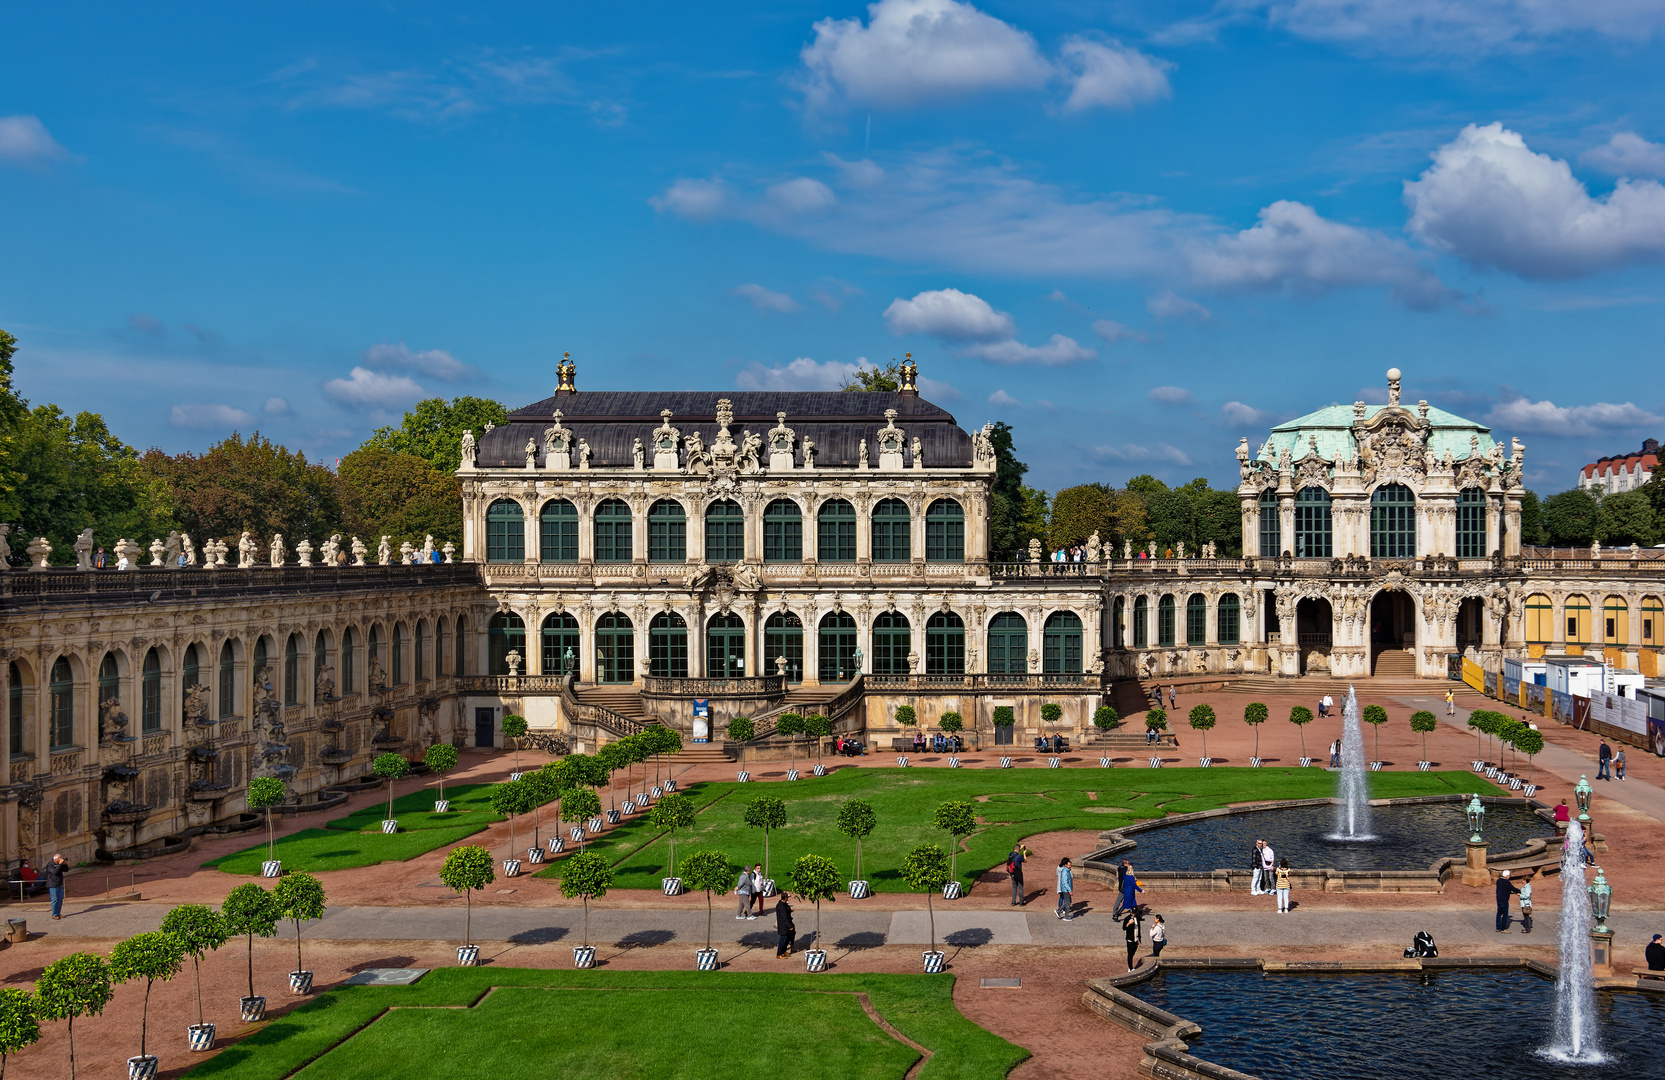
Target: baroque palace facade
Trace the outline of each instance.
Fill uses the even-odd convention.
[[[1400,396],[1398,371],[1389,372],[1388,405],[1331,406],[1274,428],[1261,448],[1238,447],[1244,554],[1106,550],[1094,539],[1083,563],[991,559],[988,513],[996,460],[986,430],[968,432],[917,393],[911,359],[897,393],[579,392],[572,363],[561,363],[556,393],[463,440],[464,537],[453,564],[313,567],[291,562],[280,543],[256,566],[254,543],[241,544],[239,565],[100,571],[44,568],[0,574],[0,638],[8,687],[9,784],[0,790],[0,831],[8,859],[127,857],[185,843],[196,831],[250,826],[242,791],[250,775],[278,775],[303,805],[362,774],[377,751],[419,752],[434,740],[495,746],[504,714],[524,714],[547,746],[587,749],[654,721],[718,741],[727,718],[752,716],[763,738],[784,711],[820,712],[865,741],[901,735],[895,708],[911,704],[926,726],[953,710],[981,745],[1026,741],[1045,730],[1041,704],[1061,706],[1060,732],[1083,732],[1097,705],[1139,680],[1388,673],[1442,678],[1458,652],[1495,671],[1506,656],[1588,652],[1656,673],[1665,564],[1633,551],[1592,551],[1586,559],[1536,559],[1520,547],[1523,446],[1503,447],[1485,427]]]

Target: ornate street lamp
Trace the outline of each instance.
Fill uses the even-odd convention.
[[[1594,932],[1600,934],[1609,933],[1606,921],[1610,911],[1612,890],[1598,865],[1594,882],[1588,888],[1592,912],[1595,920]]]
[[[1574,792],[1579,810],[1579,820],[1581,824],[1587,825],[1590,821],[1589,812],[1590,802],[1593,791],[1589,784],[1586,776],[1581,775],[1580,781],[1575,785]]]
[[[854,651],[855,676],[860,676],[863,671],[863,665],[864,655],[862,649],[858,646]]]
[[[1468,842],[1473,845],[1483,843],[1482,828],[1483,821],[1486,811],[1477,794],[1475,794],[1465,812],[1472,834]]]

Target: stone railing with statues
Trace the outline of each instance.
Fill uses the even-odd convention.
[[[480,585],[479,567],[462,563],[423,566],[400,565],[332,568],[228,569],[224,570],[147,568],[127,571],[52,568],[40,573],[0,574],[0,601],[19,606],[105,601],[125,594],[151,601],[197,600],[205,597],[310,592],[328,593],[364,589],[404,589]]]
[[[1104,679],[1097,673],[983,674],[940,675],[923,674],[883,675],[866,675],[865,680],[867,692],[956,693],[988,694],[1041,693],[1063,690],[1097,691]]]
[[[642,697],[699,698],[777,698],[786,694],[786,678],[780,675],[725,678],[691,678],[643,677],[641,691]]]
[[[72,544],[77,570],[111,569],[124,571],[144,568],[178,570],[200,568],[208,570],[231,569],[233,553],[237,569],[280,569],[288,565],[289,551],[282,534],[274,534],[267,542],[258,541],[248,530],[241,533],[235,547],[219,537],[207,540],[199,549],[187,532],[171,531],[166,538],[154,538],[147,548],[130,539],[120,538],[113,545],[108,566],[98,567],[93,530],[89,527],[81,532]],[[370,548],[356,536],[344,543],[341,534],[333,534],[316,548],[308,538],[294,546],[297,567],[312,568],[315,552],[322,567],[366,567],[371,565]],[[407,541],[400,544],[396,555],[389,536],[381,536],[375,552],[375,566],[453,564],[457,547],[448,541],[436,547],[433,536],[427,535],[420,549]],[[52,546],[44,537],[36,537],[25,546],[33,571],[49,571]],[[8,569],[11,552],[9,525],[0,524],[0,570]]]

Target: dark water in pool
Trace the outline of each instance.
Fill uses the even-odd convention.
[[[1141,871],[1210,871],[1218,869],[1249,869],[1255,840],[1266,839],[1280,859],[1287,857],[1292,867],[1349,870],[1423,870],[1444,856],[1463,856],[1469,832],[1461,802],[1372,807],[1374,841],[1351,842],[1328,839],[1335,826],[1335,806],[1309,805],[1222,816],[1160,827],[1134,834],[1138,847],[1128,856]],[[1523,848],[1530,837],[1555,838],[1556,829],[1523,806],[1488,806],[1483,831],[1492,854]]]
[[[1376,1080],[1387,1077],[1420,1078],[1475,1076],[1508,1080],[1665,1080],[1665,1056],[1659,1043],[1665,1000],[1653,994],[1596,992],[1606,1064],[1571,1066],[1542,1059],[1534,1051],[1552,1040],[1553,981],[1522,971],[1461,971],[1398,975],[1264,975],[1259,972],[1176,972],[1161,973],[1128,991],[1139,998],[1200,1025],[1204,1034],[1189,1045],[1199,1057],[1270,1080]]]

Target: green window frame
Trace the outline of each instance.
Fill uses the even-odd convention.
[[[595,634],[597,650],[596,663],[596,682],[604,684],[626,684],[634,682],[634,631],[632,621],[622,613],[610,612],[601,616],[597,621]]]
[[[1133,610],[1133,648],[1147,648],[1149,640],[1148,633],[1148,598],[1142,595],[1135,598]]]
[[[141,732],[146,733],[160,732],[162,724],[161,663],[157,650],[153,647],[147,651],[143,661],[141,679]],[[53,746],[70,745],[69,740],[60,740],[56,731],[57,719],[57,704],[53,705]],[[57,681],[57,671],[54,667],[54,685]]]
[[[392,685],[396,686],[405,685],[405,673],[404,650],[405,641],[403,625],[396,623],[392,631],[390,665],[392,673]]]
[[[965,520],[963,508],[958,502],[948,499],[938,499],[929,505],[926,515],[926,558],[928,562],[963,562],[965,558]]]
[[[965,629],[963,621],[956,613],[939,611],[928,620],[926,628],[925,674],[942,676],[963,675],[965,671]]]
[[[434,668],[436,678],[446,676],[446,661],[448,630],[448,620],[442,618],[436,621],[435,628]]]
[[[883,500],[876,505],[872,517],[872,560],[876,562],[908,562],[911,558],[910,518],[907,505],[901,500],[892,498]]]
[[[1078,674],[1083,673],[1083,642],[1082,621],[1073,612],[1061,611],[1048,616],[1043,630],[1042,673],[1047,675]]]
[[[576,506],[566,499],[551,499],[542,506],[540,513],[540,561],[548,563],[578,562],[578,515]]]
[[[857,516],[853,505],[845,499],[831,499],[821,505],[817,518],[818,528],[818,540],[817,557],[819,562],[855,562],[857,558]]]
[[[468,671],[467,625],[466,617],[459,615],[456,622],[454,656],[455,654],[454,674],[458,676],[466,676]]]
[[[885,611],[875,617],[872,630],[872,673],[876,675],[908,675],[907,657],[911,649],[911,626],[906,616],[898,612]]]
[[[546,676],[560,676],[566,674],[566,652],[572,650],[574,669],[581,659],[581,637],[579,623],[570,612],[555,612],[546,616],[541,628],[541,673]]]
[[[745,528],[744,512],[738,503],[731,500],[720,500],[711,504],[705,511],[705,560],[709,563],[737,563],[745,558],[744,532]]]
[[[594,562],[602,563],[629,562],[633,560],[632,541],[632,516],[629,506],[619,499],[607,499],[597,506],[593,522]]]
[[[1487,556],[1487,498],[1483,490],[1477,487],[1467,487],[1460,492],[1456,507],[1456,558],[1483,558]]]
[[[1165,594],[1159,599],[1157,618],[1157,643],[1159,647],[1167,647],[1176,645],[1176,603],[1172,594]]]
[[[776,659],[783,656],[786,660],[786,681],[791,684],[800,684],[804,677],[803,663],[804,631],[801,619],[795,613],[778,611],[767,619],[764,630],[764,654],[758,667],[761,674],[774,674],[778,668]]]
[[[1415,499],[1409,488],[1400,484],[1384,484],[1373,491],[1371,499],[1371,558],[1413,558],[1416,553]]]
[[[1275,558],[1281,554],[1281,533],[1278,495],[1275,489],[1268,488],[1262,491],[1258,502],[1259,518],[1260,555],[1264,557]]]
[[[1329,492],[1319,486],[1308,486],[1297,492],[1294,502],[1294,556],[1302,558],[1332,558],[1333,545],[1331,496]]]
[[[834,683],[852,681],[859,673],[855,657],[858,647],[858,630],[854,619],[848,612],[830,612],[822,618],[818,630],[818,678],[821,683]]]
[[[343,633],[341,652],[341,678],[337,692],[337,697],[343,697],[357,692],[356,678],[357,672],[357,635],[355,627],[347,627]]]
[[[526,636],[524,622],[520,616],[512,612],[500,612],[492,616],[488,624],[488,674],[495,676],[505,676],[510,674],[507,656],[510,651],[518,651],[524,658],[526,654]]]
[[[286,641],[284,664],[284,703],[291,706],[299,704],[299,665],[300,653],[298,636],[292,633]]]
[[[94,712],[98,719],[98,739],[101,745],[105,742],[109,734],[104,727],[104,701],[120,700],[120,687],[119,666],[114,654],[107,651],[100,663],[98,682],[98,696]]]
[[[987,661],[989,674],[1025,674],[1028,670],[1028,643],[1026,619],[1016,612],[999,612],[991,619],[987,634]]]
[[[1193,594],[1188,598],[1186,610],[1186,645],[1191,646],[1198,646],[1206,644],[1206,626],[1207,604],[1206,598],[1200,594]]]
[[[705,640],[706,677],[714,679],[740,678],[746,676],[746,632],[744,622],[737,613],[714,614],[707,620]]]
[[[1217,609],[1217,632],[1219,645],[1240,645],[1241,631],[1241,600],[1236,594],[1228,593],[1220,598]]]
[[[803,526],[801,510],[796,503],[787,499],[776,499],[766,506],[763,519],[763,556],[765,562],[801,562],[803,557]]]
[[[426,655],[428,643],[428,627],[426,621],[419,621],[416,627],[413,654],[414,680],[419,683],[427,680],[427,674]]]
[[[50,669],[49,694],[49,732],[51,749],[58,749],[74,745],[74,693],[72,669],[67,657],[59,656]],[[161,709],[160,692],[158,684],[155,710],[159,725]]]
[[[685,621],[678,615],[672,612],[662,612],[651,620],[649,631],[649,676],[665,678],[687,678],[689,674],[688,632]]]
[[[1112,610],[1111,633],[1111,647],[1118,649],[1122,648],[1126,639],[1125,634],[1126,603],[1124,597],[1118,596],[1114,601]]]
[[[8,706],[9,754],[14,756],[23,754],[25,725],[24,714],[24,688],[21,670],[15,661],[9,664],[9,701]]]
[[[187,646],[183,658],[180,690],[181,696],[181,716],[184,717],[184,710],[191,687],[200,683],[201,668],[197,646],[193,643]]]
[[[486,556],[488,562],[523,562],[525,555],[524,513],[519,503],[509,499],[498,499],[488,506],[486,518]]]
[[[686,540],[687,532],[686,512],[681,504],[675,500],[661,499],[650,505],[647,516],[648,542],[648,561],[653,562],[685,562],[687,558]]]

